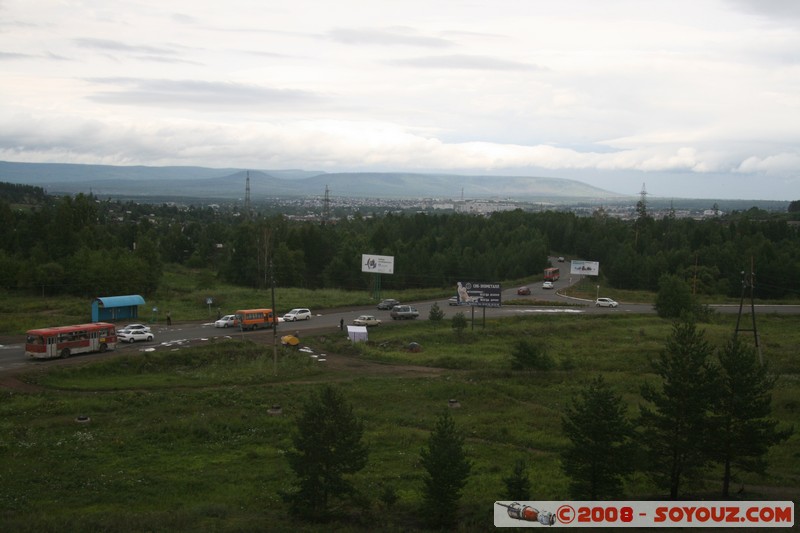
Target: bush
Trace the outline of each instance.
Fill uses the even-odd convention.
[[[542,345],[529,340],[519,340],[512,352],[512,368],[516,370],[552,370],[556,365],[555,361],[546,352],[546,348]]]

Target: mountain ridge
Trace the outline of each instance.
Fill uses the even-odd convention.
[[[328,189],[333,196],[412,198],[416,197],[437,198],[511,198],[517,200],[540,200],[550,198],[565,198],[590,200],[619,199],[627,196],[588,185],[572,179],[526,176],[481,176],[434,173],[392,172],[341,172],[331,173],[293,169],[271,170],[249,170],[192,166],[125,166],[59,163],[28,163],[0,161],[0,181],[40,186],[54,193],[69,193],[89,192],[101,196],[179,196],[201,198],[239,198],[244,197],[249,174],[251,198],[291,196],[322,196]]]

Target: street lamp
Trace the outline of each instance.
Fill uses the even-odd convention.
[[[599,290],[600,286],[599,283],[596,287],[597,290],[596,295],[596,299],[600,298],[599,297]]]

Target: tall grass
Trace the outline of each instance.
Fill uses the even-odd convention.
[[[344,357],[395,363],[394,372],[363,373],[346,366],[325,367],[301,352],[282,350],[275,368],[270,350],[250,342],[230,340],[195,348],[119,357],[85,365],[54,368],[25,378],[43,388],[39,393],[2,392],[0,396],[0,521],[8,531],[241,531],[264,530],[323,531],[406,531],[422,528],[418,518],[422,472],[418,456],[438,416],[456,398],[461,407],[452,411],[474,465],[460,505],[463,531],[483,531],[492,527],[492,504],[503,496],[503,480],[518,457],[528,461],[534,499],[568,499],[568,481],[559,469],[558,455],[566,442],[559,425],[565,408],[587,380],[600,373],[622,396],[632,417],[638,412],[640,384],[654,379],[648,362],[660,352],[672,326],[654,316],[586,315],[529,317],[490,321],[459,339],[449,327],[424,321],[370,330],[370,342],[353,344],[339,337],[303,339],[330,358]],[[367,499],[361,508],[350,509],[345,521],[323,526],[309,525],[300,517],[289,517],[278,493],[292,487],[293,477],[284,458],[297,416],[310,391],[324,382],[336,383],[363,421],[371,459],[355,481]],[[760,316],[763,356],[780,376],[773,396],[774,417],[800,428],[800,411],[797,348],[800,344],[800,317]],[[770,452],[767,476],[739,475],[750,499],[796,499],[800,438],[796,435]],[[559,365],[552,371],[512,371],[509,358],[515,341],[523,337],[541,342]],[[703,327],[710,342],[718,346],[733,330],[735,317],[719,316]],[[641,475],[627,485],[629,499],[658,496],[661,491]],[[692,492],[713,497],[719,472],[710,471],[708,481],[690,486]],[[423,378],[402,371],[407,365],[441,365],[448,367]],[[387,489],[397,492],[400,500],[389,510],[376,496]],[[406,349],[411,341],[421,344],[421,353]],[[749,489],[753,485],[770,487],[767,494]],[[276,404],[283,408],[280,417],[269,413]]]

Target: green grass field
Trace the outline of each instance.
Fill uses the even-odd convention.
[[[31,393],[0,389],[0,522],[6,531],[375,531],[409,531],[423,527],[418,515],[422,472],[418,456],[438,415],[456,398],[462,407],[450,411],[465,438],[473,469],[461,501],[461,522],[464,532],[492,529],[493,501],[503,498],[503,482],[518,457],[528,461],[534,500],[568,499],[568,482],[559,469],[558,454],[566,442],[559,423],[565,407],[587,380],[600,373],[622,395],[632,417],[638,411],[640,384],[654,380],[649,363],[662,349],[672,325],[651,315],[550,315],[489,321],[458,340],[446,321],[437,327],[426,321],[370,329],[370,342],[353,345],[338,335],[303,339],[316,352],[328,355],[324,364],[302,352],[282,349],[274,367],[271,346],[236,340],[217,341],[201,347],[119,356],[99,362],[48,368],[47,364],[22,379],[39,388]],[[322,383],[336,383],[363,422],[370,451],[369,464],[355,479],[369,503],[350,512],[346,521],[320,526],[289,516],[278,492],[291,486],[292,474],[283,456],[290,444],[294,418],[311,391]],[[763,355],[779,378],[773,396],[773,417],[800,429],[800,317],[762,316],[758,318]],[[767,476],[743,475],[736,479],[745,486],[744,499],[796,500],[800,492],[800,436],[796,435],[770,451]],[[544,343],[557,368],[550,371],[512,371],[510,363],[514,341],[525,337]],[[735,316],[719,316],[700,327],[717,347],[734,331]],[[663,498],[664,492],[639,473],[627,484],[628,499]],[[720,476],[714,471],[687,486],[688,494],[718,499]],[[387,488],[395,490],[400,500],[388,510],[377,496]],[[337,363],[347,358],[377,367],[352,368]],[[411,366],[432,367],[429,373],[409,372]],[[412,340],[423,347],[419,353],[406,350]],[[274,404],[283,407],[281,416],[268,413]]]

